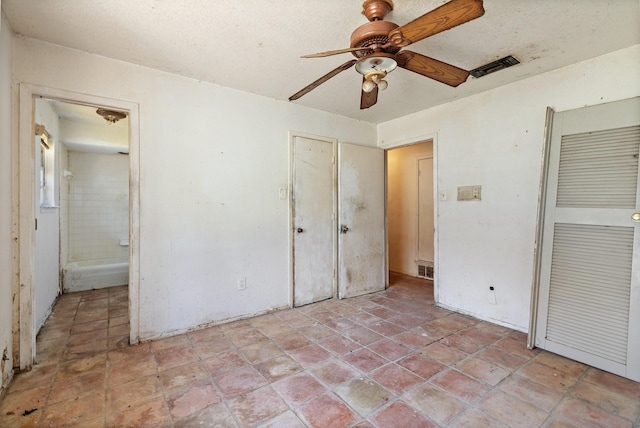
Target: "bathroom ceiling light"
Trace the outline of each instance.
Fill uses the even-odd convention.
[[[103,108],[97,108],[96,113],[105,119],[108,123],[113,124],[122,119],[126,118],[127,114],[123,112],[105,109]]]

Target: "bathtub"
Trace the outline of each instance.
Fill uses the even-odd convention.
[[[67,263],[63,270],[63,291],[68,292],[90,290],[128,284],[129,272],[129,264],[127,260],[115,259],[102,259],[98,260],[76,261]]]

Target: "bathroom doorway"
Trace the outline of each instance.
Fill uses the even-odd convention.
[[[129,233],[129,154],[128,117],[117,118],[111,110],[53,100],[38,100],[50,103],[58,116],[60,133],[59,169],[61,177],[60,184],[60,263],[62,293],[68,293],[128,285]],[[97,111],[111,115],[104,119]]]
[[[118,317],[127,319],[124,345],[138,342],[139,260],[139,185],[138,104],[25,84],[20,84],[20,139],[19,150],[20,198],[19,211],[21,244],[19,251],[20,276],[14,316],[14,337],[20,369],[29,369],[36,359],[35,337],[61,293],[94,293],[110,295],[111,291],[120,286],[117,299],[112,300],[120,305],[115,312]],[[49,141],[49,152],[40,149],[41,139]],[[55,264],[55,278],[50,275],[52,268],[43,274],[42,266],[49,268]],[[95,302],[86,304],[87,308],[100,309]],[[53,156],[53,161],[48,163],[41,159]],[[36,145],[32,139],[36,128]],[[50,195],[44,200],[42,194]]]

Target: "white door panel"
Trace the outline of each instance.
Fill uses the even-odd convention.
[[[339,162],[338,181],[339,239],[338,284],[340,298],[356,296],[384,289],[386,280],[385,234],[384,151],[376,148],[342,143],[339,147]]]
[[[639,281],[640,225],[631,219],[632,214],[640,211],[638,160],[640,153],[640,98],[559,113],[554,116],[549,155],[539,279],[539,290],[535,345],[634,380],[640,380],[640,285]]]
[[[330,298],[335,295],[335,220],[335,181],[333,143],[324,141],[296,136],[293,143],[293,184],[292,188],[293,212],[293,269],[294,305],[298,306]]]

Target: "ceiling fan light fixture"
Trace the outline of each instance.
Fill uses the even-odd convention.
[[[354,65],[357,72],[363,75],[374,71],[388,73],[396,69],[397,65],[394,55],[382,53],[375,53],[362,58]]]
[[[367,93],[369,93],[376,87],[376,83],[375,83],[371,80],[365,80],[362,85],[362,90]]]
[[[369,71],[364,77],[363,85],[362,86],[362,90],[367,93],[371,92],[376,86],[381,90],[385,90],[388,86],[388,82],[385,80],[383,80],[387,73],[383,71]]]

